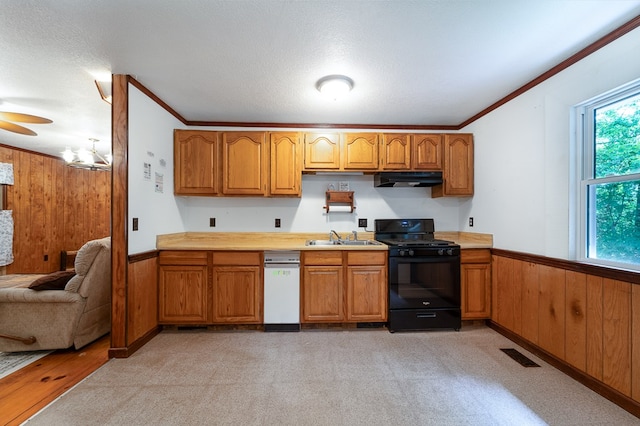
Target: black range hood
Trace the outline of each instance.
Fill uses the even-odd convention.
[[[374,176],[374,187],[429,187],[443,183],[441,171],[430,171],[428,172],[388,172],[376,173]]]

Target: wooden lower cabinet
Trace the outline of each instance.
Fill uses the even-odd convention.
[[[233,323],[256,324],[262,323],[263,314],[262,303],[263,299],[262,272],[261,252],[214,252],[212,272],[213,302],[212,322],[217,323]]]
[[[162,251],[159,257],[159,319],[159,324],[204,324],[208,322],[208,301],[209,297],[207,256],[207,252],[175,251]]]
[[[387,253],[379,251],[318,251],[303,253],[301,296],[302,300],[301,322],[311,323],[334,322],[385,322],[387,318],[387,300],[388,296],[387,271]]]
[[[247,324],[262,324],[263,312],[262,257],[261,252],[221,252],[177,250],[175,251],[161,251],[159,257],[159,284],[158,299],[160,324],[226,324],[230,323]]]
[[[461,312],[463,320],[488,319],[491,314],[491,254],[489,249],[466,249],[461,251]]]
[[[344,273],[342,255],[342,251],[318,251],[316,252],[304,252],[302,256],[303,263],[302,270],[301,296],[302,300],[301,307],[302,307],[301,318],[302,322],[344,322]]]
[[[387,303],[388,295],[387,272],[387,252],[372,252],[356,251],[347,253],[347,321],[360,322],[387,322]]]

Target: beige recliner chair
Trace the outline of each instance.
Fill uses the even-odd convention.
[[[34,275],[13,276],[16,281],[25,281],[7,288],[0,288],[0,352],[30,351],[68,348],[72,346],[79,349],[110,331],[111,295],[111,250],[110,237],[89,241],[80,248],[75,259],[75,274],[62,290],[47,290],[37,291],[27,288],[34,279]]]

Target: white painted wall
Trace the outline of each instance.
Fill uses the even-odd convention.
[[[573,136],[572,107],[599,94],[613,89],[640,77],[640,29],[636,29],[468,126],[462,131],[474,133],[475,149],[475,194],[472,199],[461,201],[459,230],[493,233],[494,247],[566,259],[571,258],[569,248],[572,240],[570,207],[572,174],[570,152]],[[468,228],[467,222],[469,216],[474,217],[474,228]]]
[[[128,157],[129,165],[128,188],[128,254],[134,254],[156,249],[156,235],[185,231],[185,226],[179,206],[180,201],[173,196],[173,128],[185,128],[182,123],[133,86],[129,84],[129,146]],[[156,189],[156,174],[162,175],[162,192]],[[138,218],[139,230],[133,232],[132,225],[133,218]],[[150,164],[151,173],[148,180],[145,176],[145,163]]]
[[[372,175],[303,175],[302,198],[220,197],[216,198],[198,197],[179,197],[185,199],[184,212],[187,231],[214,231],[237,232],[245,231],[268,232],[329,232],[332,228],[340,233],[354,230],[363,231],[357,227],[359,218],[368,218],[368,230],[373,230],[373,220],[377,218],[397,218],[401,217],[422,218],[434,218],[438,230],[457,230],[460,200],[456,198],[431,199],[431,188],[375,188]],[[325,203],[325,192],[331,183],[338,189],[338,182],[349,182],[349,188],[354,194],[356,208],[354,213],[339,212],[327,214],[323,207]],[[209,217],[216,217],[216,228],[209,228]],[[274,228],[275,218],[281,218],[281,228]]]

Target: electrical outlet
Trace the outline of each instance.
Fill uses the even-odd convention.
[[[138,218],[133,218],[133,231],[138,231],[139,227],[139,222]]]
[[[361,218],[363,219],[358,219],[358,226],[362,228],[366,228],[368,222],[366,218]]]
[[[474,219],[473,217],[469,217],[469,227],[473,227],[474,225]]]
[[[48,254],[45,254],[44,257],[44,261],[48,261]]]
[[[209,226],[211,227],[215,227],[216,225],[216,219],[212,217],[212,218],[209,219]]]
[[[275,226],[276,228],[280,228],[281,226],[281,219],[277,218],[275,220]]]

